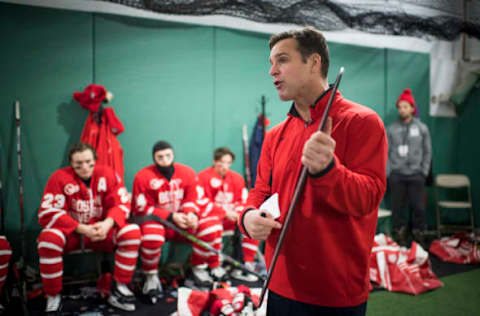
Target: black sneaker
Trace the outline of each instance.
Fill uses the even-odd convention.
[[[112,281],[112,289],[108,301],[109,304],[117,308],[127,311],[135,311],[135,296],[125,284],[119,283]]]

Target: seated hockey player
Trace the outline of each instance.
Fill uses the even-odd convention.
[[[136,217],[141,223],[142,240],[140,254],[145,281],[143,288],[143,293],[149,296],[152,303],[156,303],[156,298],[162,290],[158,275],[158,266],[161,254],[161,248],[165,241],[172,240],[190,242],[172,229],[167,229],[160,223],[154,219],[141,222],[141,217],[151,215],[173,223],[214,248],[220,250],[222,239],[222,228],[220,220],[215,216],[203,216],[196,205],[197,195],[197,177],[194,169],[179,163],[174,163],[174,152],[172,146],[165,141],[159,141],[153,147],[152,153],[154,164],[145,167],[137,172],[133,185],[132,208]],[[224,277],[225,271],[220,265],[220,260],[218,256],[193,243],[193,252],[191,258],[193,277],[195,282],[201,286],[209,286],[214,279],[219,280]]]
[[[0,295],[2,294],[4,285],[7,277],[9,263],[12,252],[9,244],[8,241],[5,236],[0,236]],[[1,303],[0,306],[0,316],[4,311],[4,307]]]
[[[96,157],[95,150],[88,143],[77,143],[71,147],[68,156],[70,166],[55,171],[50,177],[46,185],[38,214],[39,222],[43,228],[38,237],[39,267],[44,290],[47,297],[46,314],[60,314],[63,266],[63,254],[82,247],[98,251],[115,252],[115,260],[112,287],[108,302],[113,306],[128,311],[135,311],[135,299],[133,294],[127,286],[130,282],[135,269],[141,237],[138,225],[125,222],[130,212],[130,203],[128,193],[121,178],[109,167],[96,164]]]
[[[240,212],[244,206],[248,194],[243,177],[238,173],[230,169],[235,157],[234,153],[227,147],[220,147],[215,150],[213,156],[213,165],[205,169],[199,173],[199,184],[203,189],[204,194],[214,205],[213,213],[218,214],[223,220],[223,224],[224,234],[233,234],[235,230]],[[243,255],[243,259],[247,268],[254,270],[254,258],[258,249],[259,241],[241,235],[241,247]],[[253,274],[247,274],[243,271],[239,269],[234,269],[231,274],[234,278],[250,282],[254,282],[259,279]]]

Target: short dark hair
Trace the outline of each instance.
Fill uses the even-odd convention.
[[[321,71],[323,77],[327,78],[329,67],[329,49],[325,38],[320,31],[312,27],[306,27],[299,30],[292,30],[272,35],[269,42],[270,50],[272,49],[275,44],[282,40],[292,38],[296,40],[297,44],[297,48],[301,55],[303,62],[306,62],[307,58],[317,52],[321,58]]]
[[[154,156],[157,151],[159,151],[167,149],[172,149],[173,151],[173,148],[170,143],[166,142],[168,141],[161,140],[157,142],[156,142],[152,148],[152,155]]]
[[[232,161],[235,160],[235,154],[227,147],[220,147],[216,149],[215,149],[213,157],[214,161],[216,161],[220,160],[223,156],[228,155],[229,155],[232,157]]]
[[[73,144],[70,148],[68,154],[68,162],[71,163],[73,154],[77,153],[78,152],[82,152],[87,150],[91,150],[95,160],[97,160],[97,157],[95,149],[89,144],[84,142],[80,142]]]

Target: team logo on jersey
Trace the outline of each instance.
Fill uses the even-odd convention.
[[[158,189],[163,185],[164,181],[165,180],[159,179],[152,179],[150,182],[150,186],[153,190],[157,190]]]
[[[65,194],[68,195],[72,195],[79,191],[80,189],[79,185],[75,185],[71,183],[69,183],[65,185],[64,190]]]
[[[220,179],[214,177],[210,180],[210,184],[213,188],[217,188],[221,186],[222,182]]]

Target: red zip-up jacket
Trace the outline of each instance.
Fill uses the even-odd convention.
[[[308,174],[304,190],[299,199],[275,268],[269,288],[274,292],[285,297],[310,304],[334,307],[356,306],[367,301],[369,290],[369,260],[377,222],[377,210],[386,188],[387,139],[383,122],[373,110],[345,99],[337,91],[329,114],[333,122],[331,135],[336,142],[334,161],[326,173],[314,176]],[[301,152],[306,141],[317,129],[331,92],[331,88],[320,97],[311,109],[311,122],[307,124],[298,114],[293,104],[286,120],[273,128],[267,135],[263,145],[258,167],[255,188],[250,192],[245,209],[240,220],[241,224],[246,211],[252,208],[258,208],[266,198],[278,191],[281,216],[278,220],[283,224],[301,169]],[[266,261],[269,267],[280,233],[280,229],[274,229],[267,240],[265,253]],[[243,223],[240,228],[245,232]]]

